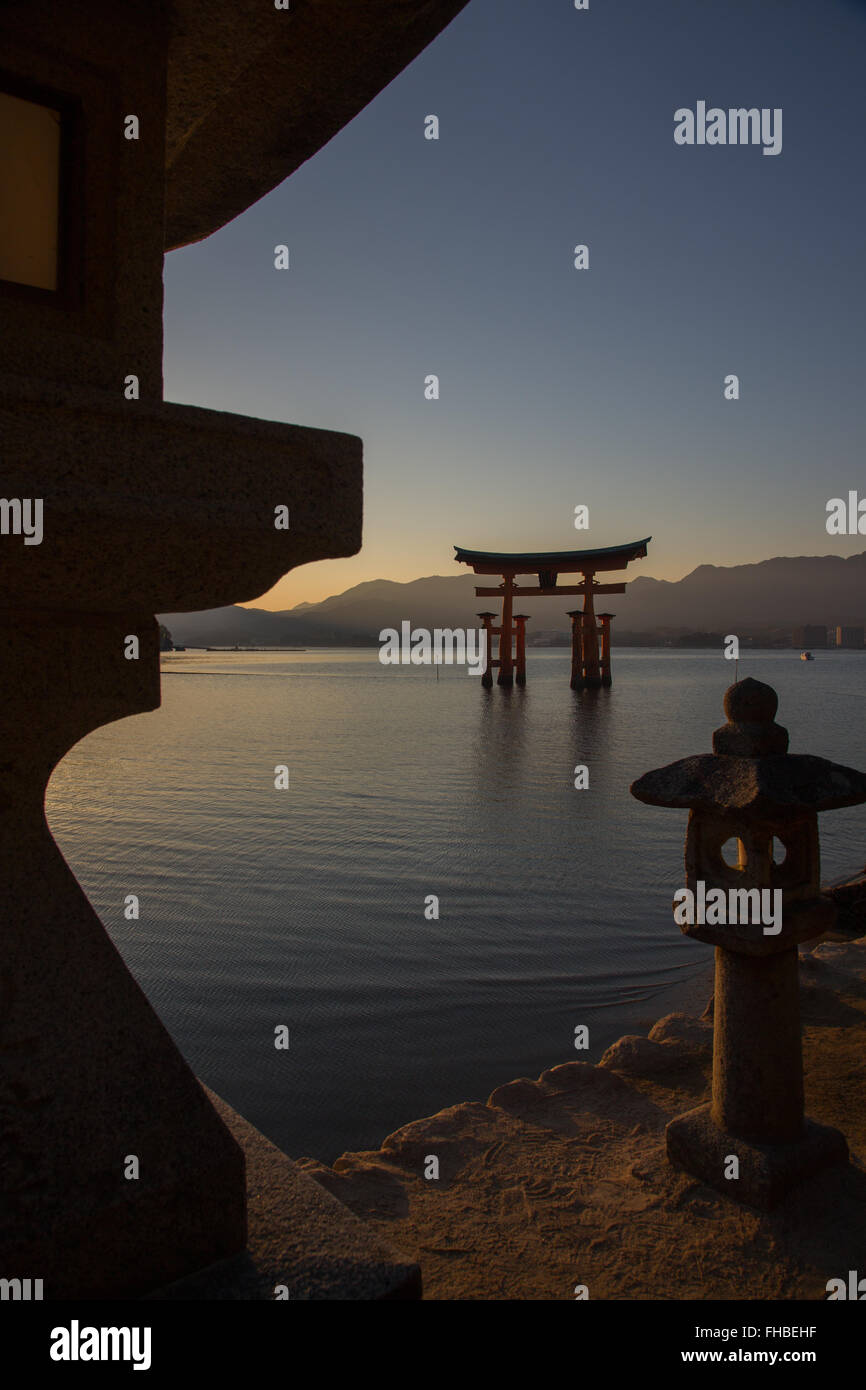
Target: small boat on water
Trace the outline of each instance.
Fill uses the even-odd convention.
[[[813,655],[811,651],[802,651],[800,654],[800,661],[813,661],[814,659]]]

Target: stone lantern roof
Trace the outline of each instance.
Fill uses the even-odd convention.
[[[468,0],[291,0],[289,10],[277,10],[269,0],[171,0],[167,85],[166,167],[166,251],[200,240],[228,222],[282,182],[360,112],[464,7]]]
[[[723,704],[729,721],[713,735],[714,753],[688,757],[643,775],[632,784],[630,791],[638,800],[654,805],[757,817],[789,817],[866,803],[866,774],[817,756],[787,754],[788,732],[773,721],[779,700],[771,687],[749,677],[728,688]]]

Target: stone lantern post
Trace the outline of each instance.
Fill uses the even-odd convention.
[[[685,850],[686,888],[693,897],[677,894],[682,931],[716,947],[712,1101],[671,1121],[666,1132],[668,1159],[726,1194],[760,1207],[772,1207],[798,1181],[848,1157],[843,1134],[805,1119],[799,1007],[798,944],[830,929],[836,917],[835,906],[821,891],[817,812],[866,802],[866,775],[818,757],[788,754],[788,732],[774,721],[779,699],[771,687],[748,677],[729,688],[723,700],[728,722],[713,734],[713,754],[693,756],[643,775],[631,787],[632,795],[648,804],[690,808]],[[728,842],[737,850],[734,864],[722,852]],[[773,854],[778,841],[784,857]]]

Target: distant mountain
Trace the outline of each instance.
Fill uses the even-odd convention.
[[[615,613],[614,633],[674,637],[696,632],[736,633],[742,637],[767,635],[806,624],[866,625],[866,551],[851,557],[780,557],[754,564],[724,567],[703,564],[677,583],[640,576],[629,583],[625,594],[609,596],[596,606]],[[477,626],[477,612],[498,607],[497,599],[476,599],[473,588],[483,579],[467,572],[451,576],[432,576],[405,583],[383,580],[367,581],[314,605],[305,603],[280,612],[234,606],[201,612],[161,614],[158,619],[169,628],[177,646],[309,646],[376,645],[382,628],[399,626],[404,619],[421,628]],[[564,614],[581,600],[565,595],[561,598],[520,599],[520,608],[533,617],[526,631],[540,646],[568,640],[569,621]]]
[[[613,603],[620,627],[640,631],[666,626],[738,632],[759,631],[772,627],[788,628],[806,624],[849,625],[866,623],[866,552],[850,557],[780,557],[754,564],[729,567],[702,565],[676,583],[641,577],[630,583],[626,594]]]

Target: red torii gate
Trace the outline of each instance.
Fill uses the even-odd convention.
[[[610,619],[615,615],[607,613],[595,615],[594,595],[625,592],[626,583],[596,584],[596,572],[622,570],[634,559],[645,557],[651,536],[632,544],[580,551],[512,554],[466,550],[455,546],[455,562],[469,564],[476,574],[502,576],[502,583],[496,587],[475,587],[477,597],[502,597],[502,614],[500,626],[492,626],[495,612],[479,613],[487,633],[487,665],[482,677],[482,685],[492,686],[492,668],[498,668],[497,684],[507,686],[525,684],[525,615],[513,613],[514,597],[583,595],[583,609],[569,612],[572,622],[572,655],[571,688],[576,689],[610,684]],[[557,580],[561,573],[581,573],[583,583],[558,587]],[[515,583],[516,575],[536,574],[538,586],[520,586]],[[497,659],[493,659],[492,638],[495,634],[499,638]],[[516,655],[514,649],[515,635],[517,639]]]

